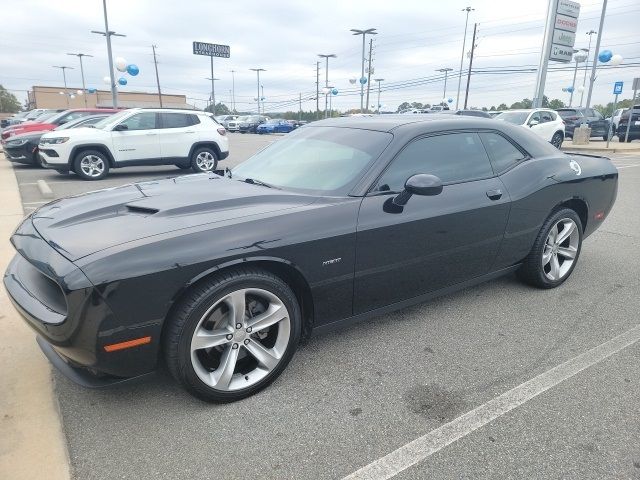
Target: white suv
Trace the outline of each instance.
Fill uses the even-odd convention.
[[[206,172],[216,169],[218,160],[226,158],[229,153],[226,131],[210,114],[198,111],[159,109],[144,109],[136,108],[123,111],[108,117],[90,127],[53,131],[42,136],[38,146],[43,166],[63,172],[73,171],[84,180],[98,180],[107,176],[110,168],[151,165],[175,165],[182,169],[192,169],[197,172]]]
[[[558,113],[549,109],[537,108],[539,109],[531,109],[513,110],[505,111],[494,117],[497,120],[502,120],[514,124],[524,126],[558,148],[560,148],[565,136],[565,125],[562,119]]]

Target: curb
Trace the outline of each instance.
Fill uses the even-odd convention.
[[[54,198],[54,194],[52,190],[45,180],[41,179],[37,180],[37,185],[39,190],[41,194],[44,198],[49,199]]]

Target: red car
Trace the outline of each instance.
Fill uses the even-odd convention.
[[[1,140],[2,144],[6,143],[7,139],[13,136],[30,132],[45,131],[49,131],[65,123],[78,118],[99,113],[115,113],[119,111],[118,109],[100,109],[95,108],[91,109],[72,109],[63,111],[48,118],[42,122],[27,122],[9,127],[3,130],[1,136]]]

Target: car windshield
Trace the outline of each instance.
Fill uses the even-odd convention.
[[[518,125],[523,125],[525,122],[530,112],[503,112],[495,117],[495,119],[500,120],[506,121],[506,122]]]
[[[246,116],[240,116],[236,118],[236,121],[241,122],[245,121],[250,117]]]
[[[361,177],[363,173],[379,156],[391,141],[393,137],[390,133],[350,128],[326,127],[306,127],[294,131],[289,136],[272,144],[232,170],[232,178],[257,180],[279,188],[296,190],[308,193],[323,194],[332,194],[347,193]]]
[[[248,122],[256,122],[260,121],[260,117],[258,116],[248,116],[243,119],[243,121]]]
[[[577,110],[571,109],[560,109],[562,110],[557,110],[558,114],[564,119],[568,117],[572,117],[579,116],[580,114]]]
[[[45,112],[37,117],[34,121],[39,122],[49,121],[49,119],[50,119],[57,115],[57,112]]]
[[[94,128],[106,130],[110,128],[125,117],[129,115],[131,112],[127,110],[123,110],[123,111],[116,113],[105,118],[94,124]]]
[[[98,116],[82,117],[65,123],[55,128],[54,130],[64,130],[83,126],[87,126],[91,125],[92,126],[96,123],[109,116],[107,115],[100,115]]]
[[[272,119],[268,121],[265,123],[272,124],[278,124],[283,121],[280,119]]]

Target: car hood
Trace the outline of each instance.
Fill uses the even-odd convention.
[[[10,142],[21,140],[37,140],[45,133],[43,132],[29,132],[11,136],[7,141]]]
[[[134,184],[91,192],[54,201],[38,209],[31,217],[34,226],[40,235],[54,248],[68,259],[74,261],[102,250],[144,238],[208,224],[237,221],[243,218],[250,218],[307,205],[315,201],[316,197],[273,189],[211,174],[200,174]]]

